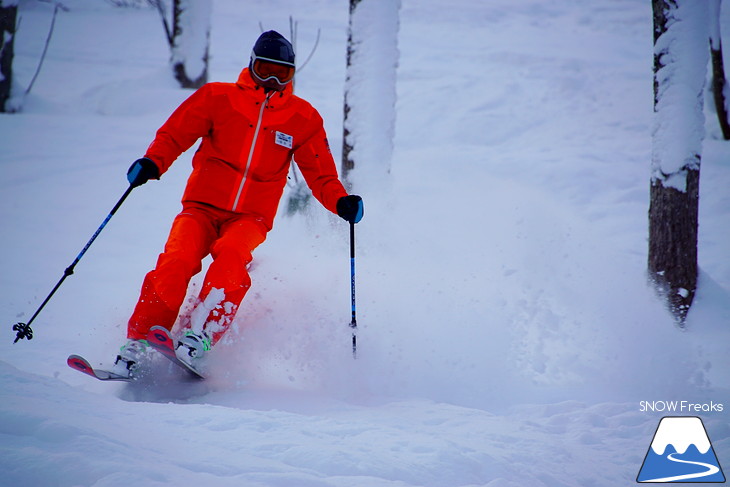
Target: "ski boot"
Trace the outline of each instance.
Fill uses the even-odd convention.
[[[136,340],[130,339],[125,345],[121,347],[120,352],[117,356],[111,371],[115,374],[125,377],[130,378],[134,377],[135,373],[138,369],[140,360],[147,354],[147,344],[145,340]]]
[[[179,360],[193,367],[197,364],[207,351],[211,350],[211,342],[209,336],[203,331],[200,335],[189,329],[178,341],[175,350],[175,354]]]

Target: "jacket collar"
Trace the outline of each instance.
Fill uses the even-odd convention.
[[[247,67],[240,72],[236,85],[240,88],[250,92],[256,99],[264,100],[266,96],[265,90],[256,84],[249,72],[249,68]],[[285,103],[292,95],[292,84],[291,82],[287,84],[282,92],[275,92],[270,99],[269,104],[274,106]]]

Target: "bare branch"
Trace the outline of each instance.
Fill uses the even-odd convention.
[[[300,72],[306,66],[313,56],[318,46],[320,40],[321,32],[321,28],[318,28],[317,35],[314,46],[313,47],[307,58],[297,69]]]
[[[173,33],[170,28],[169,23],[165,14],[164,4],[163,0],[148,0],[150,4],[157,10],[161,18],[169,46],[173,48]]]
[[[25,92],[25,97],[29,94],[39,74],[47,53],[49,47],[53,32],[57,15],[59,9],[63,9],[64,11],[68,11],[68,9],[56,1],[54,8],[53,14],[49,30],[45,43],[43,51],[37,67],[35,72]]]

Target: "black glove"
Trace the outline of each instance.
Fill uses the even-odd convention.
[[[150,179],[159,179],[159,170],[156,164],[151,160],[147,158],[139,158],[130,167],[127,173],[127,179],[132,187],[138,187],[145,183]]]
[[[364,211],[362,197],[355,195],[349,195],[340,198],[337,202],[337,215],[347,221],[353,223],[357,223],[362,219]]]

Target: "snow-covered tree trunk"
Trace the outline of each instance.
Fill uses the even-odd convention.
[[[208,60],[211,12],[213,3],[209,0],[174,0],[171,45],[171,64],[175,77],[183,88],[199,88],[208,81]]]
[[[395,128],[396,72],[398,61],[398,36],[400,0],[350,0],[350,10],[344,112],[342,168],[343,176],[349,185],[369,186],[382,184],[389,174]]]
[[[726,92],[727,84],[724,67],[720,23],[721,0],[710,0],[710,8],[711,12],[710,21],[710,44],[712,64],[712,88],[717,116],[725,140],[730,140],[730,122],[728,119],[727,101],[728,97]]]
[[[16,24],[18,0],[0,0],[0,112],[10,111],[9,102],[12,95],[13,76],[12,75],[12,65],[14,54],[14,39],[16,28]]]
[[[692,0],[653,0],[654,26],[654,113],[649,220],[649,244],[648,267],[649,275],[677,321],[683,325],[695,294],[697,279],[697,245],[699,186],[701,148],[704,135],[703,92],[709,55],[706,42],[709,36],[707,2]]]

